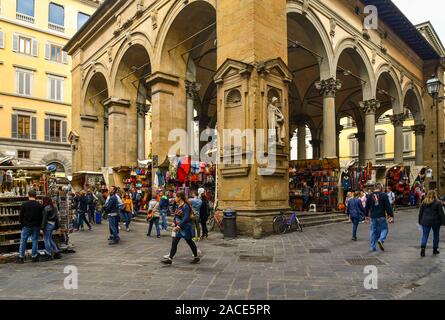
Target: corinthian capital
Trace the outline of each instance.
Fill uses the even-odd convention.
[[[137,112],[140,117],[145,117],[149,111],[150,110],[150,106],[146,104],[142,103],[137,103]]]
[[[415,135],[424,135],[426,131],[426,125],[422,124],[419,124],[415,125],[411,127],[412,131],[414,131]]]
[[[192,82],[187,80],[185,82],[187,97],[193,99],[194,99],[200,90],[202,85],[196,82]]]
[[[371,99],[371,100],[364,101],[359,103],[361,110],[366,114],[375,114],[376,112],[380,107],[380,103],[379,101],[375,99]]]
[[[336,79],[332,77],[328,79],[319,81],[315,83],[315,88],[321,92],[319,93],[325,97],[335,97],[339,89],[340,90],[342,86],[342,81]]]
[[[399,127],[403,126],[404,122],[406,119],[406,117],[404,113],[399,113],[401,114],[397,114],[390,116],[391,123],[392,123],[394,127]]]

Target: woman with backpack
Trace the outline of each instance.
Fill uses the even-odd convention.
[[[420,208],[419,217],[419,223],[422,227],[423,234],[421,242],[421,257],[425,257],[426,253],[425,252],[431,230],[433,230],[433,255],[438,255],[441,253],[437,250],[439,249],[440,233],[440,229],[441,225],[445,225],[445,217],[441,201],[439,201],[436,190],[430,190],[427,195],[423,203]]]
[[[58,211],[56,206],[54,206],[52,201],[50,197],[43,197],[43,216],[41,228],[43,230],[44,234],[45,256],[46,260],[57,259],[61,259],[61,255],[60,250],[53,239],[53,232],[59,228],[59,224]]]
[[[176,201],[178,206],[175,212],[173,227],[171,251],[169,255],[165,256],[162,263],[170,265],[172,264],[174,256],[175,256],[177,251],[177,247],[181,239],[185,240],[192,250],[194,259],[191,263],[196,264],[200,262],[200,258],[199,256],[197,247],[194,241],[192,240],[193,236],[193,231],[192,224],[193,216],[192,209],[191,205],[184,192],[183,191],[176,193]]]
[[[147,237],[151,237],[151,233],[153,226],[154,225],[155,225],[157,234],[157,238],[161,238],[160,229],[160,225],[159,225],[161,214],[160,204],[158,200],[154,197],[149,203],[148,213],[147,218],[148,223],[149,221],[149,225],[147,233]]]

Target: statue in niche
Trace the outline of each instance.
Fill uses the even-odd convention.
[[[284,145],[284,141],[286,137],[285,124],[285,118],[279,107],[279,100],[277,97],[273,97],[268,107],[268,129],[273,131],[273,136],[272,138],[274,142],[280,145]]]

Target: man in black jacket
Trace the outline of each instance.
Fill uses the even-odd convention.
[[[377,184],[374,189],[374,192],[367,197],[366,208],[366,215],[368,222],[370,216],[371,222],[370,241],[371,251],[374,252],[376,251],[376,245],[377,243],[382,251],[385,251],[384,244],[389,232],[388,223],[394,223],[394,214],[393,209],[386,193],[383,193],[383,187],[381,184]],[[386,215],[388,215],[388,221],[386,216]]]
[[[20,221],[22,228],[21,239],[19,251],[18,263],[23,263],[28,239],[31,237],[32,241],[32,262],[38,262],[38,243],[39,235],[43,217],[43,207],[36,199],[36,192],[33,188],[28,192],[29,201],[23,203],[21,208],[20,217]]]

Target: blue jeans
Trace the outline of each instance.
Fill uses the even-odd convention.
[[[132,214],[131,212],[127,212],[123,211],[122,214],[123,215],[126,228],[129,228],[129,226],[131,222],[132,218]]]
[[[161,209],[162,223],[162,229],[167,231],[168,230],[167,219],[167,209]]]
[[[39,237],[40,229],[39,227],[23,227],[21,235],[21,239],[19,251],[19,257],[24,258],[28,240],[30,236],[32,240],[32,257],[37,257],[38,253],[38,241]]]
[[[375,251],[376,249],[376,245],[377,241],[385,242],[389,232],[388,223],[385,217],[381,217],[383,218],[372,218],[371,220],[370,235],[370,241],[371,251]]]
[[[52,237],[53,232],[55,229],[55,225],[50,224],[48,223],[44,231],[44,238],[45,250],[48,255],[50,255],[53,253],[59,253],[60,251]]]
[[[352,236],[353,238],[357,238],[357,232],[360,221],[360,217],[351,217],[352,225]]]
[[[110,216],[110,215],[108,216],[109,228],[111,232],[112,241],[114,242],[118,242],[120,241],[118,225],[118,221],[119,217],[117,216]]]
[[[88,208],[88,219],[89,223],[93,223],[97,222],[95,220],[95,205],[89,205]]]
[[[158,217],[154,217],[149,223],[148,231],[147,235],[150,236],[151,236],[151,233],[153,225],[154,224],[156,228],[157,236],[160,236],[160,228],[159,224],[160,218]]]
[[[431,229],[433,230],[433,249],[435,250],[439,249],[440,233],[440,226],[430,227],[432,226],[423,226],[423,235],[421,245],[422,248],[426,248],[428,241]]]

